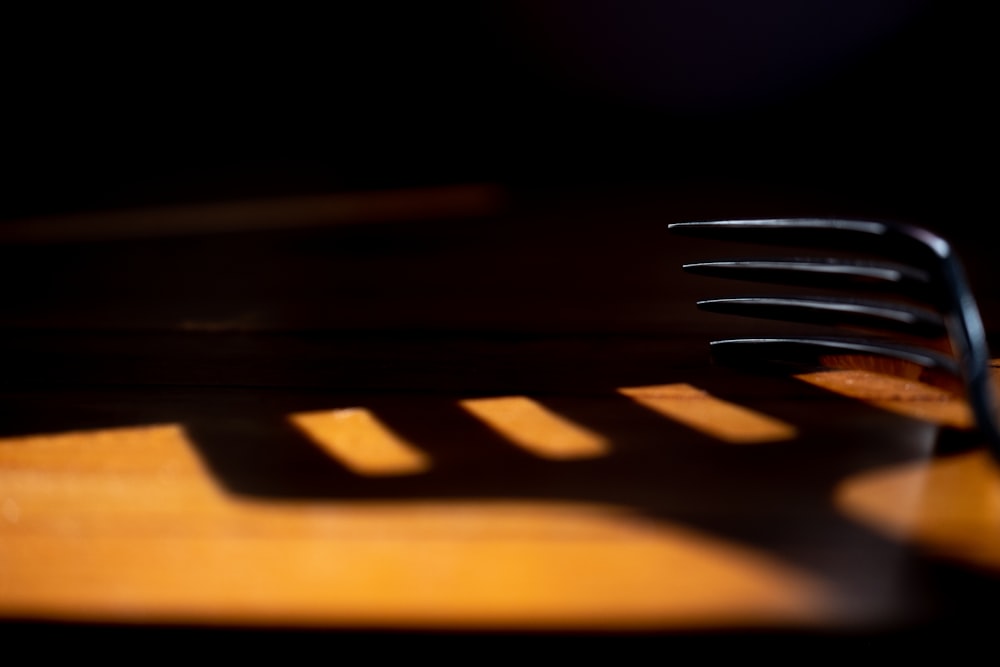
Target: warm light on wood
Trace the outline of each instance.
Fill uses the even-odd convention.
[[[667,385],[619,388],[618,392],[647,408],[698,431],[732,444],[751,444],[772,442],[793,438],[797,433],[796,428],[788,423],[752,410],[717,398],[691,385],[679,383]]]
[[[462,400],[460,404],[465,410],[494,429],[511,442],[537,456],[548,459],[561,460],[599,457],[608,454],[609,446],[607,439],[555,413],[529,398],[521,396]]]
[[[645,517],[629,509],[595,503],[507,501],[434,501],[411,499],[391,501],[283,500],[231,496],[216,485],[181,427],[168,425],[0,439],[0,616],[77,620],[437,628],[665,628],[713,627],[721,624],[816,623],[838,617],[836,598],[822,580],[766,552],[670,521]]]
[[[963,398],[945,389],[924,383],[915,377],[909,378],[884,374],[868,370],[827,370],[795,375],[799,380],[832,392],[860,400],[900,415],[958,429],[968,429],[973,425],[973,419],[968,404]]]
[[[837,506],[846,514],[888,533],[898,539],[914,540],[925,548],[954,560],[1000,572],[1000,472],[994,459],[983,449],[958,455],[924,460],[860,475],[845,482],[838,488],[836,495]]]
[[[301,413],[290,416],[291,422],[346,467],[358,474],[369,476],[386,476],[416,474],[427,470],[432,466],[429,457],[413,445],[392,432],[369,411],[361,407],[326,411]]]

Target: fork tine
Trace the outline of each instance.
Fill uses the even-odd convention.
[[[758,367],[787,365],[804,366],[829,366],[832,358],[872,356],[896,360],[946,375],[956,376],[960,370],[952,357],[923,348],[866,339],[806,337],[776,337],[772,338],[746,338],[717,340],[710,343],[712,357],[716,362],[731,366],[748,367]]]
[[[682,268],[686,271],[693,274],[739,280],[818,287],[835,287],[887,291],[923,298],[934,297],[930,273],[913,267],[899,264],[824,259],[775,259],[755,258],[686,263]]]
[[[817,218],[789,218],[782,219],[724,220],[673,223],[668,225],[669,231],[686,236],[731,241],[749,242],[785,246],[796,246],[869,252],[906,261],[926,262],[930,260],[939,260],[950,253],[950,247],[943,239],[922,229],[897,223],[890,224],[872,221]]]
[[[706,311],[747,317],[832,326],[849,326],[875,330],[886,330],[928,339],[940,339],[947,335],[946,326],[940,317],[930,310],[900,304],[854,299],[810,297],[748,296],[709,299],[698,301],[697,306]]]

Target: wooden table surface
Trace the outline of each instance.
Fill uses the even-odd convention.
[[[732,254],[728,247],[667,236],[668,221],[809,211],[802,201],[664,191],[653,197],[601,196],[516,200],[491,185],[347,194],[109,212],[6,224],[0,233],[5,361],[0,388],[0,614],[5,628],[177,627],[378,632],[476,632],[679,636],[752,633],[861,635],[973,627],[983,608],[1000,594],[1000,468],[970,434],[964,403],[936,387],[865,368],[767,378],[711,365],[708,339],[766,325],[699,313],[692,302],[732,286],[682,274],[681,261]],[[983,313],[993,313],[995,294],[985,293]]]

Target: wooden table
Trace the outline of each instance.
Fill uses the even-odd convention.
[[[0,391],[0,616],[9,630],[186,628],[379,633],[586,636],[910,636],[972,627],[1000,592],[1000,468],[968,434],[965,404],[935,387],[862,369],[769,378],[715,367],[706,356],[709,337],[763,326],[697,313],[692,301],[727,286],[683,275],[681,261],[727,254],[728,248],[668,237],[665,224],[676,220],[798,211],[804,202],[666,191],[654,195],[518,200],[491,186],[432,189],[111,212],[9,224],[2,231],[5,363]]]

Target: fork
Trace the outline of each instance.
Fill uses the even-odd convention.
[[[834,359],[859,355],[892,360],[956,382],[970,407],[977,430],[983,435],[993,455],[1000,461],[1000,405],[991,379],[990,354],[982,319],[962,264],[952,245],[938,234],[921,227],[895,222],[815,218],[787,218],[670,223],[668,229],[675,234],[724,241],[746,242],[822,251],[818,254],[770,258],[758,257],[688,263],[682,269],[700,275],[804,287],[818,294],[723,297],[696,302],[701,309],[712,312],[824,326],[838,333],[849,328],[859,336],[819,335],[731,338],[710,342],[712,358],[720,364],[759,367],[800,365],[827,366]]]

